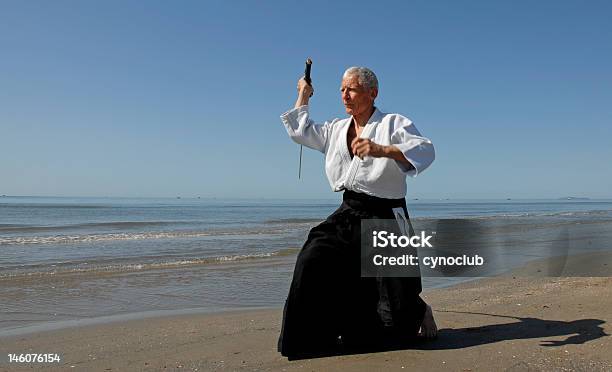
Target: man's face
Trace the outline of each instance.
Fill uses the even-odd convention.
[[[360,84],[357,75],[349,75],[342,79],[341,90],[341,94],[343,103],[345,106],[347,114],[355,116],[368,112],[371,108],[378,93],[377,89],[370,89],[365,87]]]

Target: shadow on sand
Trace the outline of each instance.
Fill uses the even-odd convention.
[[[525,318],[482,313],[452,312],[457,313],[484,315],[496,317],[509,318],[517,320],[512,322],[465,328],[447,329],[440,329],[436,340],[416,340],[400,343],[390,343],[374,347],[345,349],[341,351],[326,353],[320,353],[291,358],[290,360],[343,355],[350,355],[389,351],[408,350],[442,350],[461,349],[508,340],[531,339],[555,337],[560,337],[556,340],[540,340],[540,347],[556,347],[571,344],[582,344],[608,335],[601,326],[605,321],[598,319],[581,319],[570,321],[547,320],[529,317]]]
[[[546,338],[558,336],[564,338],[557,340],[540,340],[540,346],[549,347],[554,347],[572,344],[581,344],[607,335],[601,326],[605,321],[597,319],[582,319],[570,321],[547,320],[528,317],[524,318],[518,317],[511,317],[519,321],[475,327],[452,329],[441,329],[436,340],[420,343],[412,348],[427,350],[457,349],[509,340],[541,338]],[[494,314],[482,314],[494,316]]]

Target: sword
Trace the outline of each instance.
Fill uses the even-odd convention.
[[[311,84],[311,77],[310,75],[312,62],[313,61],[309,58],[308,57],[305,63],[305,68],[304,79],[310,86]],[[298,179],[301,179],[302,156],[303,151],[303,147],[304,146],[300,145],[299,164],[298,175]],[[309,95],[311,96],[314,94],[312,93]]]

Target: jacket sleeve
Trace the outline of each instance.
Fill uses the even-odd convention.
[[[396,146],[403,154],[406,159],[413,165],[414,169],[408,169],[398,161],[397,163],[402,171],[407,175],[415,177],[431,165],[435,158],[435,151],[432,143],[428,138],[423,137],[411,121],[406,118],[401,118],[404,120],[399,120],[395,130],[392,134],[391,139],[392,145]]]
[[[281,115],[281,119],[286,129],[288,134],[293,141],[297,143],[319,151],[325,153],[327,143],[332,122],[326,122],[322,125],[313,123],[315,122],[309,117],[308,105],[305,105],[288,111]]]

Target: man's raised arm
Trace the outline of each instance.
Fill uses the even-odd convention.
[[[309,99],[313,92],[313,88],[303,78],[298,81],[297,90],[298,88],[298,96],[294,108],[281,115],[281,119],[291,139],[297,143],[319,151],[325,153],[329,127],[328,123],[321,125],[316,125],[313,120],[309,118]]]
[[[309,104],[309,100],[312,95],[314,91],[313,87],[302,77],[298,82],[297,88],[298,92],[298,96],[294,108],[296,108]]]

